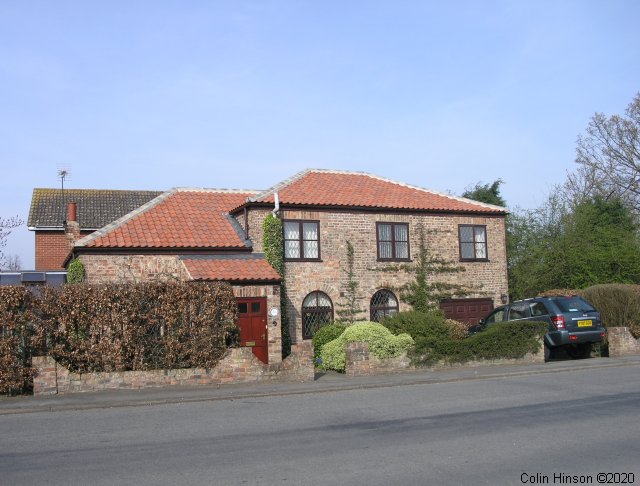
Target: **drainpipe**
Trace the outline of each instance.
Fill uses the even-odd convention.
[[[277,217],[277,213],[278,213],[280,209],[280,205],[278,193],[276,192],[274,192],[275,207],[274,208],[272,212],[273,216]]]

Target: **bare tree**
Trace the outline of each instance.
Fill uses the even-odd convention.
[[[608,200],[613,196],[622,200],[636,211],[640,211],[640,94],[639,92],[628,106],[624,115],[613,115],[609,117],[601,113],[596,113],[592,118],[584,135],[578,137],[577,144],[576,162],[579,166],[577,172],[569,175],[565,186],[572,196],[575,202],[581,200],[583,196],[601,196]]]
[[[18,227],[23,224],[22,220],[16,216],[6,219],[0,217],[0,268],[4,268],[7,263],[7,259],[2,250],[6,245],[8,236],[10,235],[12,229]]]
[[[9,255],[5,257],[5,263],[1,270],[12,271],[20,271],[22,268],[22,263],[20,257],[17,255]]]

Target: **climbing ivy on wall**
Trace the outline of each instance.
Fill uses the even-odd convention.
[[[272,214],[268,214],[264,220],[263,225],[263,245],[266,259],[279,274],[282,278],[280,289],[281,324],[282,340],[282,350],[283,356],[289,355],[291,347],[287,309],[287,300],[285,280],[283,226],[281,220]]]

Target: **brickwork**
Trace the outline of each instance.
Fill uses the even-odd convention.
[[[249,348],[231,348],[226,357],[213,369],[196,368],[188,369],[93,373],[72,373],[50,357],[33,357],[33,366],[38,370],[34,379],[34,395],[43,395],[85,392],[109,389],[135,389],[180,386],[214,385],[263,381],[311,381],[315,378],[312,360],[313,352],[309,342],[302,345],[293,346],[291,355],[277,366],[263,364],[254,356]]]
[[[400,372],[412,369],[414,369],[406,353],[394,358],[380,359],[370,353],[368,343],[364,342],[350,342],[345,346],[346,358],[345,374],[349,376],[361,376]],[[466,367],[474,367],[492,365],[498,365],[536,363],[544,363],[544,347],[541,339],[539,351],[535,353],[529,353],[519,359],[508,359],[478,360],[461,363],[450,363],[440,362],[428,368],[432,369],[436,369]]]
[[[392,373],[404,371],[413,368],[408,357],[406,352],[397,357],[385,359],[379,359],[369,351],[369,345],[365,342],[351,342],[346,344],[346,359],[345,374],[348,376],[361,376],[388,373]]]
[[[278,317],[273,317],[267,314],[268,356],[269,365],[276,365],[282,362],[282,342],[281,323],[280,300],[280,289],[279,285],[261,285],[245,286],[233,285],[233,292],[236,297],[266,297],[267,301],[267,311],[274,307],[278,309]]]
[[[626,355],[640,355],[640,341],[633,336],[628,327],[609,327],[607,331],[608,348],[610,357],[618,357]]]
[[[282,363],[282,369],[284,374],[284,378],[295,381],[305,382],[314,380],[315,370],[313,360],[313,346],[311,341],[305,341],[291,346],[291,353]]]
[[[458,224],[486,225],[487,237],[488,261],[459,263],[466,271],[458,273],[440,275],[437,280],[473,286],[475,291],[466,297],[488,297],[493,299],[495,305],[500,305],[500,295],[508,292],[507,279],[504,217],[494,216],[433,215],[422,214],[320,211],[281,211],[281,217],[288,219],[320,220],[321,262],[286,262],[285,269],[288,303],[287,309],[293,343],[302,341],[301,308],[304,297],[314,290],[324,291],[331,299],[335,310],[345,300],[344,295],[346,288],[346,242],[351,241],[355,251],[355,270],[360,292],[359,307],[365,310],[360,317],[369,319],[370,299],[378,289],[396,289],[411,280],[412,276],[403,270],[386,271],[397,265],[377,261],[376,222],[396,222],[409,224],[410,242],[410,253],[414,262],[419,243],[419,224],[425,228],[428,245],[433,255],[455,262],[459,262]],[[249,210],[250,235],[255,248],[262,248],[262,219],[268,210]],[[399,310],[407,310],[408,306],[402,303]]]
[[[183,281],[188,279],[184,265],[176,255],[155,255],[151,254],[129,255],[97,254],[86,253],[79,256],[85,267],[86,281],[93,284],[99,283],[122,282],[138,282],[160,280],[174,280]]]
[[[268,209],[255,208],[248,211],[249,233],[249,237],[252,243],[253,251],[261,253],[264,252],[263,241],[263,222],[266,216],[273,211]],[[244,213],[242,212],[236,215],[236,220],[244,231],[246,231]]]
[[[64,270],[63,263],[72,248],[72,244],[63,230],[58,231],[35,231],[35,270],[43,271],[46,270]],[[80,232],[80,236],[85,236],[92,233],[91,232]]]

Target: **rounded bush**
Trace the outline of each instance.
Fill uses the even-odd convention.
[[[367,342],[371,353],[378,358],[383,359],[398,356],[414,344],[414,340],[407,334],[393,335],[387,328],[377,323],[367,322],[363,322],[347,327],[339,337],[325,344],[322,348],[321,354],[322,366],[326,369],[331,369],[339,371],[344,371],[346,363],[346,356],[345,345],[349,342]]]
[[[320,364],[321,358],[321,351],[324,345],[340,336],[346,328],[346,326],[341,324],[336,324],[334,323],[321,327],[314,335],[312,339],[314,350],[314,363]]]

